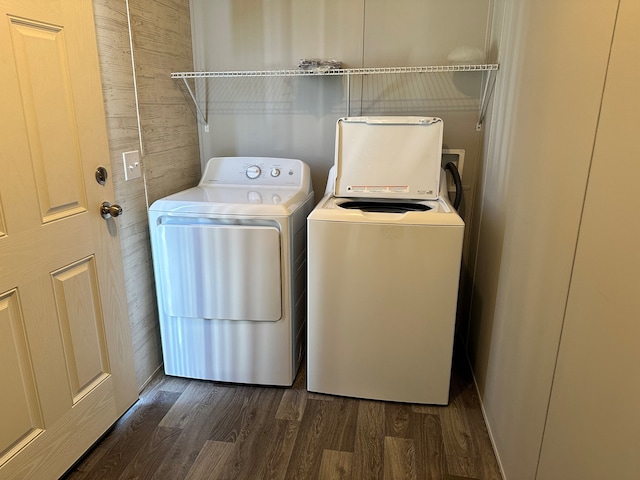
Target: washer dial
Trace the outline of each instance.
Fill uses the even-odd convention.
[[[279,168],[272,168],[270,173],[272,177],[277,177],[279,176],[281,172]]]
[[[256,165],[252,165],[247,168],[246,172],[246,176],[250,179],[255,179],[259,177],[261,173],[261,171],[260,167]]]

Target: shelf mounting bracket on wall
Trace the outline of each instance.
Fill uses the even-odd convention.
[[[183,81],[190,95],[199,115],[202,118],[204,126],[204,131],[208,133],[209,131],[209,127],[207,115],[204,114],[200,108],[196,99],[195,95],[192,90],[187,80],[187,79],[191,77],[184,76],[178,77],[174,77],[174,74],[172,74],[172,78],[182,78]]]
[[[486,70],[485,77],[481,94],[481,98],[478,121],[476,125],[476,131],[481,131],[489,101],[495,85],[495,81],[497,76],[496,73],[497,67],[496,69]]]

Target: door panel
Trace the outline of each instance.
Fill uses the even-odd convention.
[[[3,417],[2,429],[0,429],[0,451],[7,452],[17,441],[34,437],[39,434],[43,426],[34,380],[34,374],[28,350],[24,326],[24,318],[19,307],[18,291],[13,289],[0,295],[0,363],[3,367],[0,371],[0,384],[14,386],[5,390],[0,398],[0,411],[12,413]]]
[[[89,257],[53,273],[52,277],[59,325],[62,336],[68,377],[74,404],[108,375],[108,361],[106,355],[107,349],[100,306],[94,258]]]
[[[0,0],[0,88],[4,110],[0,122],[0,261],[0,312],[0,379],[3,392],[0,403],[0,479],[57,478],[74,463],[137,398],[117,225],[113,218],[106,222],[98,212],[101,201],[113,201],[113,184],[101,186],[93,179],[96,166],[109,164],[109,157],[91,2],[72,0]]]
[[[43,222],[52,221],[67,215],[84,211],[86,206],[74,108],[66,49],[64,30],[60,27],[13,17],[9,17],[12,44],[22,103],[30,156]]]

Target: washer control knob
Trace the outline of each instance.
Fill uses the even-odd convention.
[[[247,168],[246,172],[246,176],[250,179],[255,179],[259,177],[261,173],[261,171],[260,167],[256,165],[252,165]]]
[[[279,176],[281,172],[279,168],[272,168],[270,173],[272,177],[277,177]]]

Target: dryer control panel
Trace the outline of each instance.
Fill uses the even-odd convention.
[[[214,157],[207,162],[204,173],[198,186],[229,185],[244,185],[268,187],[302,187],[309,178],[308,166],[300,160],[294,159],[267,157]]]

